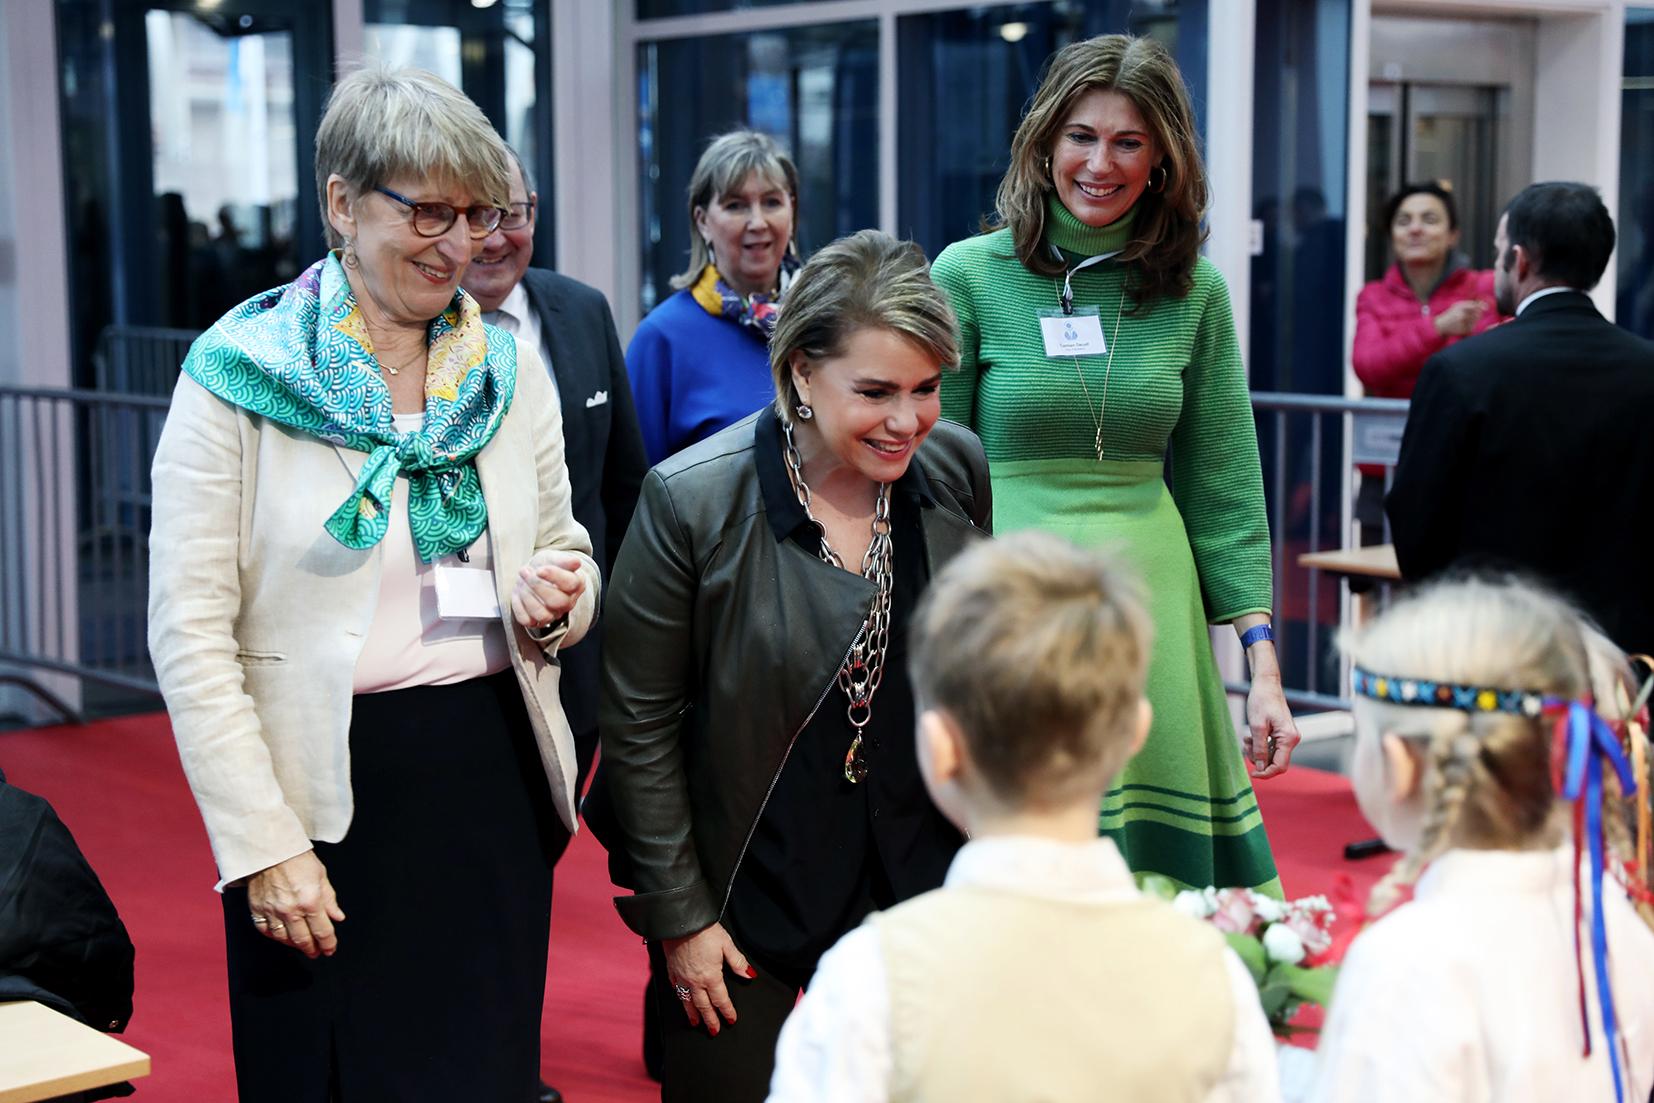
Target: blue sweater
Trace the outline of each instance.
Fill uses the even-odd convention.
[[[775,393],[766,344],[753,329],[707,313],[685,288],[669,296],[643,319],[628,346],[626,361],[648,459],[652,465],[730,425],[773,401]]]

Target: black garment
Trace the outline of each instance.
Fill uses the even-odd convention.
[[[1654,435],[1648,431],[1654,404],[1654,344],[1604,321],[1585,294],[1570,289],[1534,300],[1515,320],[1445,348],[1427,361],[1416,387],[1387,507],[1401,571],[1411,581],[1457,566],[1517,570],[1548,584],[1581,605],[1621,648],[1654,651],[1654,585],[1648,576],[1648,550],[1639,537],[1654,512]]]
[[[526,269],[522,283],[530,305],[537,313],[550,370],[557,384],[573,515],[592,539],[592,557],[608,579],[637,502],[640,485],[648,467],[624,358],[607,301],[597,289],[544,269]],[[561,701],[579,752],[580,777],[583,781],[596,746],[602,621],[599,616],[580,642],[560,652]]]
[[[863,736],[863,753],[871,769],[863,783],[851,784],[844,777],[845,756],[854,737],[842,688],[830,688],[794,743],[756,826],[731,891],[725,925],[743,951],[757,953],[794,985],[804,986],[822,954],[873,909],[884,908],[939,886],[962,839],[928,799],[918,767],[913,732],[914,703],[906,668],[908,625],[928,578],[917,516],[929,498],[911,468],[892,488],[893,585],[890,635],[883,676]],[[756,453],[766,512],[772,530],[810,554],[818,554],[820,536],[791,489],[778,445]],[[848,562],[859,560],[858,548],[841,551]],[[820,571],[841,570],[822,562]]]
[[[123,1032],[131,1016],[134,981],[134,947],[109,897],[68,830],[45,799],[8,784],[0,772],[0,1000],[35,1000],[104,1032]]]
[[[588,823],[610,851],[612,878],[639,891],[616,902],[630,928],[650,939],[681,937],[720,920],[745,847],[792,739],[827,692],[875,594],[874,584],[845,570],[824,570],[818,557],[792,540],[779,540],[767,516],[758,452],[780,453],[780,428],[773,410],[767,408],[652,468],[608,588],[601,720],[606,803],[589,796],[584,809]],[[940,420],[917,452],[908,472],[923,495],[918,509],[924,567],[929,574],[985,534],[991,522],[991,493],[981,441],[960,426]]]
[[[251,922],[245,888],[226,888],[223,899],[234,1052],[241,1101],[328,1103],[329,1099],[507,1103],[530,1101],[538,1090],[540,1014],[543,1001],[554,852],[567,834],[554,808],[515,674],[509,670],[487,678],[355,696],[350,734],[354,815],[344,840],[314,845],[348,918],[338,925],[338,953],[314,961],[259,934]]]
[[[661,1093],[662,1103],[760,1103],[767,1098],[779,1033],[797,1001],[801,986],[788,982],[771,963],[751,953],[747,957],[758,975],[754,978],[733,975],[726,966],[724,981],[738,1021],[723,1025],[715,1038],[703,1027],[692,1027],[667,977],[664,955],[658,943],[649,943],[650,979],[646,995],[654,1018],[658,1021],[665,1073]]]

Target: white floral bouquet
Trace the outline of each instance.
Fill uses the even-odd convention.
[[[1175,910],[1215,926],[1247,967],[1257,985],[1260,1002],[1274,1032],[1282,1038],[1304,1030],[1289,1022],[1304,1004],[1327,1005],[1337,976],[1337,964],[1354,933],[1354,922],[1344,937],[1335,937],[1333,927],[1340,913],[1325,896],[1317,895],[1286,902],[1245,888],[1182,890],[1162,877],[1143,878],[1144,890],[1169,901]]]

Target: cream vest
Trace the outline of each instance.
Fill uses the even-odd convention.
[[[1132,1103],[1199,1103],[1218,1085],[1228,1066],[1236,1024],[1221,934],[1151,899],[1093,904],[1044,900],[974,886],[933,891],[872,918],[881,938],[890,987],[893,1068],[891,1099],[897,1103],[1124,1101]]]

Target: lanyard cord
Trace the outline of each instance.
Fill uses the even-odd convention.
[[[1104,434],[1107,395],[1113,360],[1119,337],[1126,289],[1122,280],[1115,327],[1109,339],[1104,381],[1100,404],[1093,406],[1083,369],[1077,356],[1071,357],[1080,383],[1087,410],[1091,414],[1096,430],[1093,442],[1097,460],[1101,462],[1105,455]],[[1058,294],[1060,304],[1065,316],[1071,316],[1073,312],[1072,278],[1078,272],[1119,255],[1123,250],[1114,251],[1089,257],[1066,269],[1064,279]],[[1053,247],[1060,259],[1062,254]]]

